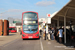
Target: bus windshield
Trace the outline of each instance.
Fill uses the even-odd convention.
[[[15,30],[15,28],[9,28],[9,30]]]
[[[31,33],[36,33],[38,30],[38,25],[23,25],[23,31],[26,33],[33,34]]]

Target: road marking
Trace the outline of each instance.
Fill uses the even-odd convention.
[[[40,38],[41,50],[43,50],[43,45],[41,39],[42,38]]]

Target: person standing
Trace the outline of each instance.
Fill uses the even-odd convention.
[[[59,35],[59,42],[62,43],[63,33],[63,31],[61,27],[60,28],[58,31],[57,36]]]
[[[51,28],[48,30],[48,40],[51,40],[50,36],[51,37],[50,33],[51,34],[52,33]]]
[[[42,29],[40,29],[40,35],[42,35]]]
[[[53,27],[52,30],[50,31],[52,31],[51,35],[51,39],[54,40],[54,35],[55,31]]]
[[[45,39],[45,29],[43,27],[43,39]]]

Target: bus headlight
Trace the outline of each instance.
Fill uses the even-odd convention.
[[[36,34],[36,36],[39,36],[39,34]]]
[[[22,34],[23,37],[26,35]]]

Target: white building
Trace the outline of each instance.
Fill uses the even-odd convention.
[[[44,27],[46,22],[46,18],[40,18],[39,21],[39,30],[43,28]]]
[[[10,17],[8,18],[9,22],[9,27],[16,27],[18,33],[19,31],[20,30],[22,29],[22,25],[21,21],[23,20],[19,19],[15,19]]]

